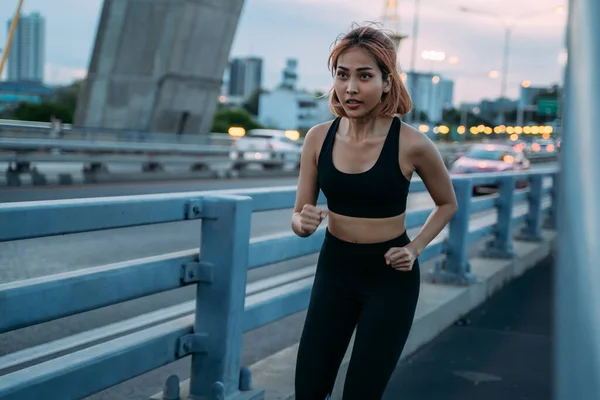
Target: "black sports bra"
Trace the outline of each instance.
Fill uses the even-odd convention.
[[[385,218],[400,215],[405,212],[410,182],[402,173],[399,163],[399,142],[401,122],[399,118],[395,116],[389,130],[379,157],[373,167],[365,172],[353,174],[339,171],[333,164],[332,153],[336,135],[341,117],[337,117],[334,121],[328,131],[318,159],[318,184],[327,199],[328,209],[335,213],[352,217],[375,218]]]

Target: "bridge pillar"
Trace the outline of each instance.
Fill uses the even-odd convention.
[[[194,0],[104,0],[96,38],[87,77],[82,85],[77,106],[74,125],[90,127],[173,133],[208,134],[210,130],[221,87],[223,76],[244,0]]]

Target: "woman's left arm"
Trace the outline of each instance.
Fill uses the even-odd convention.
[[[411,159],[415,168],[415,172],[419,175],[435,204],[435,208],[426,221],[418,235],[415,237],[407,247],[411,247],[415,250],[417,255],[420,255],[430,242],[435,239],[456,213],[458,206],[450,176],[439,151],[436,145],[426,136],[419,132],[414,132],[411,142]]]

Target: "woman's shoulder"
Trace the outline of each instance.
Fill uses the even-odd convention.
[[[328,121],[315,125],[309,129],[304,139],[304,144],[311,144],[320,145],[324,140],[328,132],[335,120],[333,119]]]
[[[403,147],[411,153],[415,152],[417,153],[426,149],[430,148],[431,145],[436,146],[431,139],[424,133],[420,131],[413,126],[403,121],[401,123],[400,136],[402,143]]]

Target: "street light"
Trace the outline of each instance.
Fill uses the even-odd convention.
[[[446,56],[444,52],[437,51],[431,50],[426,50],[428,51],[423,51],[422,56],[423,59],[434,61],[444,61]]]
[[[459,57],[455,56],[452,56],[448,58],[448,63],[454,65],[458,63],[459,61]]]
[[[504,18],[500,15],[496,13],[483,10],[474,9],[467,7],[459,7],[459,11],[467,13],[476,14],[492,17],[500,21],[505,30],[504,45],[502,68],[502,74],[500,98],[503,99],[506,97],[507,85],[507,81],[509,66],[510,40],[511,40],[512,30],[519,21],[539,16],[552,11],[556,13],[562,13],[564,8],[559,5],[544,9],[534,14],[530,13],[523,14],[513,18]],[[501,109],[501,124],[505,123],[504,106]]]

